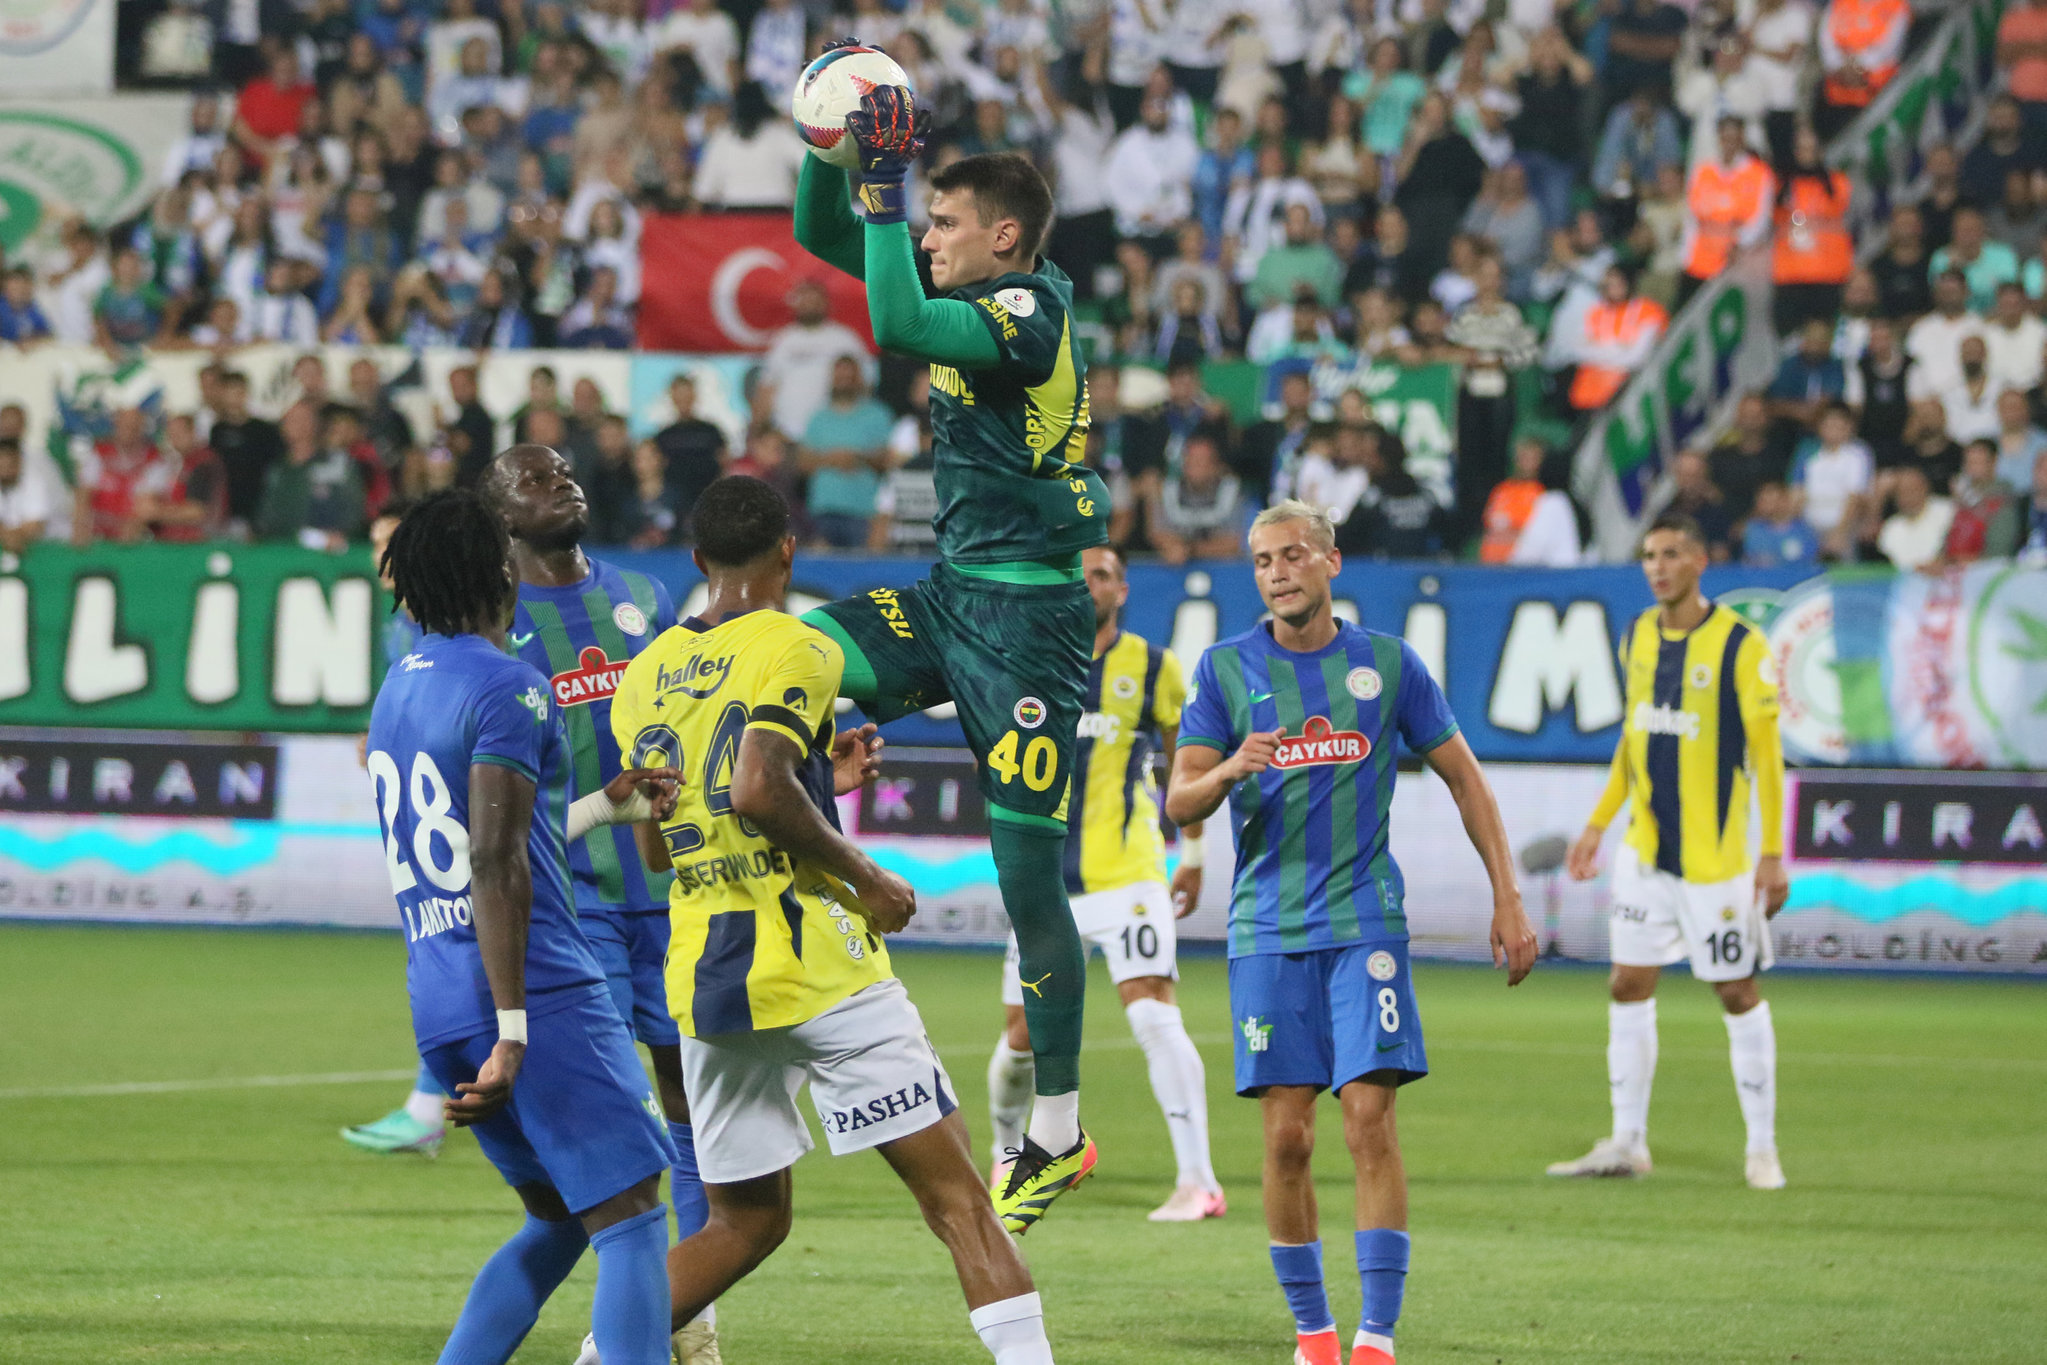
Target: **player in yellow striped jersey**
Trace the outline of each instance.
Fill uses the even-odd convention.
[[[1614,1130],[1584,1157],[1548,1168],[1558,1176],[1630,1176],[1648,1173],[1647,1116],[1657,1054],[1655,991],[1661,968],[1688,958],[1693,976],[1712,985],[1723,1004],[1737,1094],[1747,1129],[1746,1179],[1754,1189],[1777,1189],[1785,1184],[1775,1138],[1776,1046],[1770,1007],[1759,995],[1755,975],[1772,963],[1768,921],[1785,905],[1790,888],[1782,865],[1784,768],[1778,725],[1778,676],[1763,634],[1730,609],[1713,604],[1698,589],[1708,558],[1701,530],[1689,517],[1667,513],[1654,521],[1642,541],[1642,566],[1657,603],[1633,622],[1620,650],[1627,710],[1607,789],[1568,858],[1569,871],[1580,881],[1594,877],[1603,831],[1626,803],[1631,818],[1615,867],[1611,928],[1610,1081]],[[1761,857],[1752,862],[1749,835],[1751,793],[1760,809]]]
[[[835,799],[876,774],[874,728],[837,736],[833,716],[844,658],[834,640],[783,612],[794,550],[787,506],[769,484],[739,475],[714,481],[692,509],[696,561],[709,580],[706,605],[635,656],[613,695],[611,720],[621,753],[659,756],[683,773],[681,797],[670,817],[636,826],[637,844],[650,869],[674,871],[666,992],[680,1028],[682,1065],[710,1220],[669,1254],[672,1319],[678,1330],[770,1254],[790,1230],[793,1164],[813,1145],[795,1096],[805,1084],[834,1154],[878,1148],[913,1192],[927,1221],[951,1252],[975,1329],[1000,1365],[1052,1365],[1038,1296],[978,1174],[950,1082],[880,939],[915,914],[909,883],[879,867],[839,832]]]
[[[1182,830],[1182,861],[1168,888],[1153,759],[1156,752],[1170,765],[1187,688],[1181,664],[1169,650],[1119,629],[1120,613],[1129,593],[1125,565],[1117,550],[1098,546],[1083,553],[1083,570],[1096,615],[1093,664],[1078,728],[1064,863],[1066,890],[1083,944],[1101,947],[1132,1029],[1146,1056],[1154,1094],[1165,1116],[1178,1170],[1175,1194],[1149,1217],[1154,1221],[1194,1221],[1223,1215],[1227,1206],[1210,1161],[1204,1067],[1175,1002],[1176,919],[1192,912],[1201,888],[1201,825]],[[997,1181],[1019,1147],[1035,1082],[1017,948],[1012,936],[1002,975],[1007,1025],[988,1068]]]

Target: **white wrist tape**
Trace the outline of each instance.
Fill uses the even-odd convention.
[[[1180,867],[1198,870],[1204,866],[1205,858],[1204,840],[1198,836],[1190,837],[1183,833],[1180,842]]]
[[[500,1009],[496,1011],[500,1041],[514,1042],[524,1044],[528,1041],[527,1026],[527,1013],[524,1008],[512,1010]]]
[[[613,803],[601,788],[575,801],[569,809],[566,822],[566,837],[569,842],[576,841],[598,825],[629,824],[652,818],[654,811],[652,802],[636,788],[623,803]]]

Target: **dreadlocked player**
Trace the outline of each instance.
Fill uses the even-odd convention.
[[[1097,1152],[1079,1125],[1079,1075],[1085,960],[1064,887],[1067,797],[1094,642],[1094,610],[1079,563],[1082,550],[1105,542],[1110,502],[1101,478],[1081,463],[1089,417],[1067,276],[1037,254],[1053,211],[1049,186],[1026,158],[1011,153],[968,157],[932,175],[931,228],[922,239],[941,298],[924,297],[906,224],[906,176],[924,145],[909,90],[880,86],[846,120],[860,160],[855,189],[864,223],[853,215],[846,178],[813,157],[802,169],[794,230],[805,249],[865,282],[873,334],[889,350],[930,362],[939,563],[929,578],[904,591],[882,590],[819,608],[804,619],[836,642],[846,659],[840,690],[881,722],[952,699],[977,760],[1001,894],[1016,937],[1026,1020],[1035,1063],[1035,1104],[1027,1135],[994,1199],[1007,1228],[1020,1234],[1093,1169]]]

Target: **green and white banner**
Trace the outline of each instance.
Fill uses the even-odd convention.
[[[0,77],[0,243],[13,259],[24,244],[40,238],[47,242],[68,218],[79,217],[99,228],[140,212],[158,186],[161,166],[172,144],[189,126],[190,96],[153,94],[64,100],[19,98],[38,87],[9,75]],[[33,69],[41,63],[0,58],[0,70]],[[19,6],[0,0],[0,15]]]
[[[116,0],[0,0],[0,91],[10,96],[29,93],[90,95],[107,93],[113,86]]]

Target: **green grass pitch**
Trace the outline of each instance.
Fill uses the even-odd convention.
[[[2047,1006],[2039,983],[1782,977],[1768,981],[1780,1038],[1781,1144],[1791,1189],[1756,1195],[1741,1184],[1741,1129],[1715,1007],[1707,990],[1679,976],[1666,983],[1652,1136],[1657,1173],[1641,1183],[1548,1181],[1542,1164],[1578,1152],[1604,1128],[1602,976],[1547,967],[1516,992],[1480,969],[1422,966],[1416,980],[1435,1075],[1402,1093],[1401,1126],[1412,1186],[1414,1263],[1400,1336],[1403,1362],[2035,1362],[2047,1357]],[[0,1361],[78,1365],[128,1361],[421,1362],[433,1360],[476,1268],[517,1223],[517,1204],[464,1135],[438,1160],[369,1157],[344,1147],[335,1130],[382,1113],[406,1085],[336,1076],[406,1070],[412,1058],[397,937],[6,926],[0,942]],[[1222,962],[1189,961],[1181,997],[1208,1064],[1216,1159],[1233,1211],[1219,1223],[1159,1228],[1142,1216],[1169,1191],[1173,1166],[1142,1064],[1099,966],[1091,995],[1084,1115],[1105,1153],[1099,1173],[1025,1240],[1061,1362],[1286,1362],[1291,1328],[1268,1268],[1259,1207],[1256,1105],[1232,1098]],[[818,1154],[798,1166],[796,1228],[788,1244],[720,1307],[731,1363],[982,1361],[944,1255],[878,1157]],[[984,1061],[998,1029],[995,956],[905,951],[897,960],[985,1142]],[[1333,1305],[1346,1334],[1356,1322],[1348,1166],[1327,1104],[1317,1163]],[[568,1365],[586,1328],[594,1268],[587,1257],[515,1359]],[[66,1095],[108,1083],[256,1078],[318,1078],[277,1085]]]

